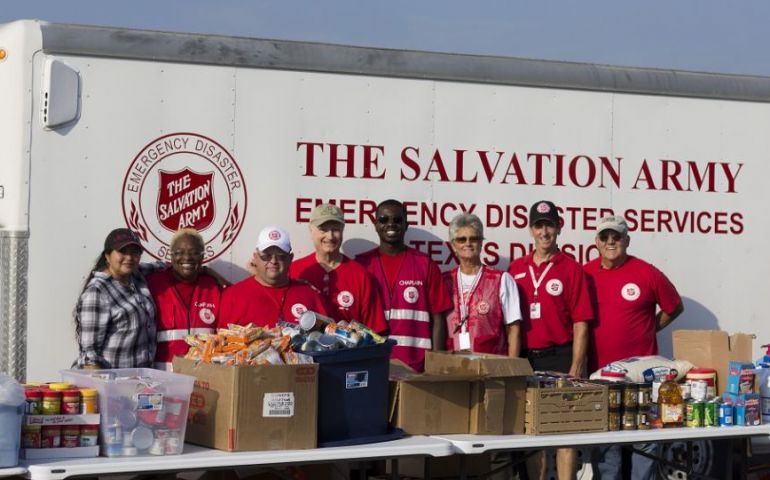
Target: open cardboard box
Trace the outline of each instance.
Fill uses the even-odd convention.
[[[674,358],[680,360],[687,360],[697,367],[708,368],[714,368],[717,372],[717,391],[720,396],[727,390],[727,385],[730,361],[740,361],[751,362],[754,334],[738,333],[731,335],[724,331],[712,330],[675,330],[672,334],[673,352]]]
[[[527,359],[479,353],[447,352],[426,352],[425,365],[425,373],[446,376],[465,376],[470,375],[476,378],[471,384],[469,404],[469,434],[524,434],[524,419],[526,399],[526,377],[534,373]]]

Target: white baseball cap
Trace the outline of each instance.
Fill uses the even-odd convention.
[[[614,215],[610,215],[612,216],[607,216],[601,219],[597,227],[597,232],[601,232],[605,230],[612,230],[623,235],[627,234],[628,230],[628,226],[624,218],[620,216]]]
[[[263,251],[273,246],[277,247],[286,253],[291,253],[292,249],[288,232],[282,228],[277,226],[267,226],[260,231],[258,238],[256,247],[258,251]]]

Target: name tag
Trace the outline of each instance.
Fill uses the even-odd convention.
[[[471,350],[471,346],[470,333],[468,332],[461,332],[459,335],[459,350]]]
[[[539,319],[541,316],[541,306],[540,302],[535,302],[531,304],[530,305],[530,319]]]

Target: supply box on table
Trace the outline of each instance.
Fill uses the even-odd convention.
[[[173,362],[174,371],[195,377],[187,426],[187,442],[227,451],[241,451],[316,448],[318,378],[318,364],[295,365],[231,366],[198,362],[177,356]],[[334,418],[338,413],[335,409],[327,413]]]
[[[729,374],[729,361],[735,361],[750,362],[752,355],[753,334],[738,333],[731,335],[724,331],[712,330],[676,330],[672,333],[673,353],[674,358],[678,360],[686,360],[698,367],[708,367],[717,370],[717,392],[719,396],[727,391],[727,381]]]
[[[419,435],[469,433],[470,410],[469,406],[471,385],[476,376],[455,376],[420,374],[399,360],[392,360],[390,364],[391,396],[390,421],[397,428],[401,428],[406,434]]]
[[[582,381],[574,383],[570,386],[558,386],[555,382],[552,386],[549,381],[544,383],[540,381],[538,376],[532,376],[526,391],[526,404],[525,425],[526,433],[534,435],[549,434],[595,432],[608,430],[608,397],[607,386]]]
[[[396,381],[393,411],[405,413],[395,419],[402,423],[410,417],[415,418],[422,414],[433,420],[424,423],[429,430],[447,430],[441,433],[506,434],[524,433],[524,409],[526,376],[533,373],[527,360],[489,354],[426,352],[425,363],[425,376],[442,378],[434,380],[421,380],[414,378],[400,385]],[[438,399],[439,393],[445,396],[440,400],[413,405],[399,397],[413,389],[422,391],[427,399]],[[468,388],[468,393],[462,407],[467,411],[468,422],[454,418],[446,412],[458,411],[462,388]],[[439,386],[442,381],[453,385]],[[461,381],[467,383],[466,387],[460,386]]]
[[[526,376],[533,374],[529,362],[525,359],[490,354],[466,353],[426,352],[425,365],[425,373],[440,375],[471,375],[477,377],[471,384],[469,407],[470,414],[469,423],[469,434],[518,434],[524,432],[524,411],[526,384]]]
[[[313,351],[307,352],[319,366],[318,377],[318,446],[327,447],[379,442],[402,437],[401,431],[388,431],[389,356],[395,341],[387,340],[382,343],[327,351]]]
[[[101,435],[101,453],[106,456],[169,455],[182,453],[185,439],[186,420],[194,379],[186,375],[145,368],[130,369],[76,370],[65,370],[60,372],[64,381],[83,387],[95,388],[98,392],[101,417],[100,431]]]

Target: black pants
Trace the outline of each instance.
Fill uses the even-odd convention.
[[[534,371],[553,371],[565,373],[569,373],[572,363],[572,342],[564,345],[553,346],[545,349],[531,349],[524,352]]]

